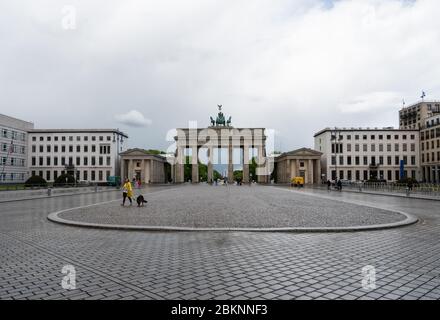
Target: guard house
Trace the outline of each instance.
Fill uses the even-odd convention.
[[[167,162],[165,156],[150,153],[146,150],[138,148],[134,148],[120,153],[121,159],[121,179],[131,179],[141,180],[142,183],[165,183],[167,179]]]
[[[231,116],[227,120],[222,111],[222,105],[218,105],[219,112],[215,120],[211,117],[211,125],[206,128],[176,128],[177,134],[174,138],[176,145],[176,149],[174,161],[172,168],[173,180],[177,183],[184,183],[184,167],[186,159],[186,151],[191,150],[191,166],[192,170],[191,177],[191,181],[195,183],[199,182],[199,155],[205,153],[207,160],[207,178],[210,183],[213,179],[213,165],[216,164],[224,165],[227,169],[227,177],[229,181],[233,181],[234,164],[239,166],[243,171],[243,182],[246,183],[250,180],[249,172],[250,154],[255,155],[257,162],[256,177],[251,178],[261,183],[266,183],[269,181],[271,161],[266,156],[266,137],[264,128],[234,128],[231,123]],[[219,149],[227,150],[227,159],[214,159],[214,154],[220,155]],[[240,157],[240,163],[233,163],[233,156],[234,152],[239,151]]]
[[[321,182],[321,164],[320,162],[322,153],[313,149],[305,148],[301,148],[296,150],[284,153],[276,158],[277,176],[277,183],[289,183],[293,177],[302,176],[306,184],[313,184]]]

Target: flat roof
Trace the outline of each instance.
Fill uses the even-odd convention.
[[[128,135],[117,129],[33,129],[28,131],[30,132],[28,133],[116,133],[123,136],[123,137],[128,138]]]
[[[350,132],[373,131],[379,131],[400,132],[417,132],[420,130],[418,129],[403,129],[391,127],[377,128],[370,128],[366,127],[368,128],[326,128],[321,130],[314,134],[314,138],[315,137],[326,132],[331,131]]]

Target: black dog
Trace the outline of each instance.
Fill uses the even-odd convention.
[[[143,206],[145,205],[143,204],[149,202],[145,200],[143,196],[144,195],[139,195],[136,200],[136,201],[138,205],[138,207]]]

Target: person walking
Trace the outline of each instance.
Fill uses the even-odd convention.
[[[340,180],[338,180],[337,185],[339,191],[342,191],[342,181]]]
[[[123,190],[123,201],[121,205],[124,206],[125,204],[125,203],[127,196],[130,202],[130,207],[132,204],[133,191],[131,181],[130,183],[129,179],[126,179],[124,184],[122,188]]]
[[[332,184],[330,180],[327,180],[327,190],[330,191],[332,186]]]

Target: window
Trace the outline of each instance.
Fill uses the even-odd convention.
[[[413,143],[411,143],[410,148],[410,149],[413,153],[415,150],[415,144]]]
[[[359,140],[359,135],[355,135],[355,140]]]
[[[40,153],[44,152],[44,147],[45,146],[41,145],[39,147],[39,152],[42,152]]]
[[[355,144],[355,151],[358,152],[359,152],[359,144]]]
[[[80,166],[80,157],[76,157],[76,166]]]
[[[62,153],[66,152],[66,147],[67,146],[63,145],[61,147],[61,152],[64,152]]]
[[[347,156],[347,165],[351,165],[352,164],[352,160],[351,156]]]
[[[100,170],[98,172],[98,180],[101,181],[103,180],[103,172],[104,171]]]
[[[83,174],[83,180],[87,181],[88,179],[88,171],[84,171]]]
[[[99,163],[99,166],[102,166],[103,164],[103,157],[100,156],[98,159]]]
[[[46,165],[49,166],[51,165],[51,157],[48,156],[46,159]]]
[[[347,144],[347,152],[351,152],[351,144]]]
[[[96,165],[96,157],[92,156],[91,159],[91,165],[94,166]]]
[[[58,151],[58,145],[55,145],[54,148],[54,152],[57,153]]]
[[[395,151],[398,152],[399,150],[399,144],[397,143],[395,143]]]
[[[371,152],[375,152],[376,151],[375,148],[375,144],[372,144],[371,147]]]
[[[395,156],[395,165],[399,165],[400,164],[399,157],[400,156]]]
[[[411,165],[416,165],[416,157],[415,156],[411,156]]]
[[[47,152],[50,153],[51,151],[51,145],[47,145],[46,148]]]
[[[382,165],[384,164],[384,157],[383,156],[379,156],[379,164]]]
[[[407,139],[407,135],[402,135],[402,139],[405,140]]]
[[[76,141],[81,141],[81,137],[80,136],[76,136]]]
[[[91,152],[94,152],[92,153],[96,152],[96,147],[97,146],[93,145],[91,147]]]
[[[402,145],[402,151],[405,152],[407,151],[407,144],[405,143],[403,144]]]
[[[39,157],[39,166],[43,166],[43,157]]]
[[[360,158],[361,157],[357,156],[355,158],[355,165],[360,165]]]
[[[375,140],[375,135],[371,135],[371,140]]]
[[[379,152],[383,152],[383,144],[379,144]]]
[[[363,140],[367,140],[367,135],[363,135]]]
[[[32,145],[32,153],[35,153],[36,151],[36,145]],[[2,151],[7,151],[5,149]]]
[[[54,159],[54,166],[58,166],[58,157],[54,157],[53,161]]]
[[[84,136],[83,140],[84,138],[84,141],[88,141],[88,136]]]
[[[363,158],[363,163],[364,165],[368,165],[368,158],[369,157],[365,156]]]
[[[52,172],[48,171],[46,173],[46,181],[50,181],[51,179],[50,180],[51,174],[50,173]]]
[[[71,145],[69,145],[69,153],[72,153],[73,151],[73,146]]]
[[[88,165],[88,157],[84,157],[83,160],[83,165],[86,166]]]
[[[391,156],[387,156],[387,165],[392,165],[392,157]]]
[[[88,147],[89,146],[85,145],[83,147],[84,152],[88,152]]]
[[[73,136],[69,136],[69,141],[73,141]]]
[[[31,165],[34,166],[36,165],[36,157],[32,157],[31,160]]]
[[[79,145],[77,145],[76,148],[76,152],[81,152],[80,149],[81,151],[81,146]]]
[[[368,145],[367,144],[363,144],[363,151],[366,152],[368,151]]]
[[[58,141],[58,136],[55,136],[54,139],[54,141]],[[55,170],[54,174],[55,176],[55,172],[56,172]]]
[[[107,157],[106,160],[106,165],[109,166],[111,165],[111,157]]]
[[[94,181],[95,181],[96,176],[95,178],[95,172],[93,169],[91,172],[91,180]]]
[[[344,157],[343,156],[339,156],[339,163],[340,165],[344,165]]]
[[[383,140],[383,135],[380,135],[378,136],[379,140]]]
[[[54,170],[54,180],[56,180],[58,176],[58,171],[56,170]]]
[[[397,140],[399,139],[399,135],[394,135],[394,139]]]

